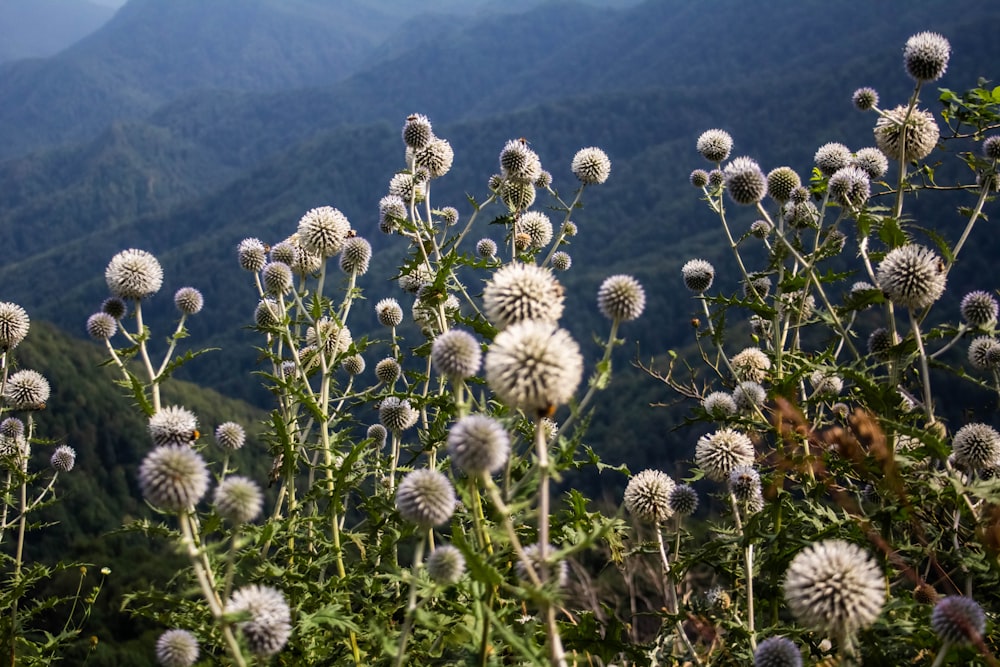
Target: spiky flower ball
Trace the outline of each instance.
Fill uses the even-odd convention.
[[[495,257],[498,250],[496,242],[488,238],[484,238],[477,241],[476,250],[477,254],[482,258],[487,259],[491,259]]]
[[[700,259],[693,259],[686,262],[681,269],[684,283],[687,288],[696,293],[702,293],[708,290],[711,286],[714,280],[715,270],[713,265],[707,261]]]
[[[852,101],[855,107],[861,111],[867,111],[877,107],[879,100],[879,96],[876,90],[870,87],[863,87],[854,91],[852,95]]]
[[[599,148],[589,147],[580,150],[576,153],[572,161],[571,168],[575,176],[585,185],[604,184],[610,175],[611,164],[610,160],[605,152]]]
[[[669,501],[670,495],[675,487],[674,481],[667,475],[660,470],[647,469],[631,477],[624,492],[624,503],[627,510],[633,515],[640,519],[656,523],[662,522],[674,514]]]
[[[838,376],[828,371],[822,369],[818,369],[811,374],[810,381],[813,387],[814,393],[818,396],[830,397],[839,395],[843,388],[843,380]]]
[[[722,482],[727,480],[733,469],[742,466],[751,466],[754,460],[754,451],[752,443],[746,435],[732,429],[725,428],[718,431],[704,435],[697,441],[695,458],[697,464],[707,477],[713,481]]]
[[[790,167],[783,166],[773,169],[767,176],[767,191],[769,196],[777,202],[782,203],[788,200],[791,195],[792,191],[801,186],[801,180],[797,173]]]
[[[827,540],[810,545],[795,556],[786,571],[784,584],[785,598],[792,613],[800,623],[812,629],[833,634],[839,637],[850,637],[860,630],[869,627],[878,617],[885,601],[885,587],[882,574],[874,559],[860,547],[840,540]]]
[[[802,667],[803,662],[800,649],[787,637],[775,636],[763,640],[757,647],[754,653],[753,667]]]
[[[515,224],[516,233],[521,233],[525,234],[530,238],[529,247],[533,249],[538,249],[547,246],[551,241],[553,237],[553,226],[548,216],[543,213],[536,211],[528,211],[518,218]]]
[[[711,129],[702,133],[699,137],[696,143],[696,149],[708,162],[719,163],[724,161],[729,157],[733,144],[733,139],[729,133],[720,129]]]
[[[514,181],[531,184],[538,179],[542,171],[540,161],[536,153],[528,147],[528,143],[523,139],[507,141],[499,156],[499,162],[504,178],[509,181]]]
[[[400,483],[397,490],[395,503],[401,517],[406,521],[425,529],[443,524],[451,518],[456,504],[456,496],[451,483],[445,475],[435,470],[427,469],[419,469],[407,474]]]
[[[619,321],[631,321],[637,318],[642,314],[645,304],[645,293],[640,283],[633,276],[622,274],[607,277],[599,287],[597,299],[599,309],[603,315],[609,319]]]
[[[889,331],[885,328],[880,327],[874,330],[870,335],[867,343],[868,353],[877,359],[887,359],[888,353],[892,346],[892,339]]]
[[[708,174],[708,184],[710,188],[715,189],[720,188],[725,181],[725,178],[722,170],[717,168],[712,170]]]
[[[236,525],[252,522],[260,515],[263,505],[263,495],[258,485],[250,479],[242,476],[228,476],[216,488],[214,496],[214,505],[221,516]]]
[[[705,396],[702,402],[702,406],[708,414],[717,419],[722,419],[734,415],[738,409],[735,401],[731,395],[725,392],[716,391]]]
[[[950,55],[950,45],[947,39],[941,35],[933,32],[922,32],[910,37],[907,41],[904,48],[904,62],[907,73],[918,82],[931,82],[937,80],[945,73]]]
[[[709,183],[709,176],[708,172],[702,169],[694,169],[689,176],[689,181],[691,185],[697,188],[703,188]]]
[[[497,335],[486,356],[485,367],[487,383],[502,401],[512,407],[521,409],[530,414],[546,414],[557,406],[567,403],[573,395],[582,378],[583,362],[579,347],[568,332],[544,321],[528,320],[509,326]]]
[[[435,368],[443,375],[456,380],[471,377],[477,373],[481,364],[481,348],[478,340],[466,331],[458,329],[452,329],[443,333],[434,339],[431,350],[431,359]]]
[[[299,246],[289,240],[284,240],[273,245],[268,254],[269,261],[286,264],[290,267],[298,261]]]
[[[277,654],[286,644],[292,631],[290,610],[282,592],[272,587],[260,585],[249,585],[234,592],[225,608],[225,614],[249,619],[236,623],[252,654],[266,658]]]
[[[331,257],[340,252],[351,230],[351,226],[346,216],[337,209],[329,206],[322,206],[308,211],[303,215],[298,224],[297,234],[300,243],[307,252],[313,253],[326,257]]]
[[[873,147],[867,147],[858,150],[855,154],[852,160],[852,165],[864,171],[871,180],[876,180],[882,178],[888,170],[888,161],[885,155],[880,149]]]
[[[91,315],[88,319],[86,325],[86,329],[89,336],[94,339],[100,341],[111,339],[116,334],[118,325],[117,320],[106,312],[99,312]]]
[[[75,464],[76,456],[76,451],[71,447],[66,445],[62,445],[57,447],[51,456],[50,463],[53,469],[60,472],[68,472],[72,470]]]
[[[169,511],[187,511],[199,502],[206,492],[209,484],[209,474],[207,466],[199,453],[187,445],[167,445],[155,448],[146,456],[139,468],[139,484],[144,498],[156,507]]]
[[[502,202],[507,206],[510,211],[522,211],[528,209],[534,203],[536,196],[536,190],[534,184],[530,182],[514,179],[505,179],[498,185],[498,193]]]
[[[493,418],[479,414],[473,414],[461,418],[450,429],[447,440],[447,448],[453,462],[456,466],[470,476],[476,476],[483,473],[491,475],[499,471],[505,464],[509,455],[510,447],[509,435],[503,425]]]
[[[177,309],[184,315],[193,315],[198,313],[202,310],[204,302],[203,296],[200,291],[192,287],[182,287],[174,294],[174,302]]]
[[[403,311],[398,301],[393,298],[385,298],[376,303],[375,310],[378,321],[382,326],[389,327],[394,327],[400,325],[403,319]]]
[[[675,485],[669,495],[668,502],[670,509],[676,514],[683,517],[693,515],[697,508],[698,504],[698,495],[694,488],[686,484],[681,485]]]
[[[871,194],[868,174],[857,166],[847,166],[838,170],[830,177],[828,185],[829,191],[834,200],[846,207],[854,209],[864,206]]]
[[[572,259],[570,255],[564,251],[558,251],[551,256],[552,268],[558,271],[565,271],[572,267]]]
[[[407,117],[402,130],[402,138],[405,145],[409,148],[417,150],[423,148],[432,140],[434,136],[431,123],[425,115],[419,114],[412,114]]]
[[[351,237],[346,240],[342,249],[339,262],[341,270],[346,274],[364,275],[368,271],[369,265],[372,255],[372,248],[370,243],[366,239],[359,237]]]
[[[782,218],[786,225],[794,229],[803,229],[816,226],[819,219],[819,212],[815,204],[810,201],[796,203],[790,200],[783,205],[781,209]]]
[[[738,409],[743,412],[750,412],[763,407],[766,400],[766,391],[763,386],[756,382],[752,381],[745,381],[739,383],[733,390],[733,399]]]
[[[124,300],[115,296],[106,298],[101,304],[101,311],[111,316],[116,320],[121,320],[127,313],[127,305]]]
[[[265,298],[260,301],[255,309],[254,316],[254,320],[257,326],[261,328],[271,328],[276,327],[281,323],[284,313],[279,305],[274,299],[269,298]]]
[[[181,406],[167,406],[162,408],[148,419],[148,430],[154,444],[159,446],[172,444],[181,445],[189,445],[197,438],[197,418],[193,413]]]
[[[732,368],[737,380],[744,381],[762,382],[767,376],[767,372],[771,367],[771,361],[763,351],[756,347],[748,347],[732,357],[731,362]]]
[[[414,151],[414,161],[416,166],[426,168],[429,173],[430,178],[438,178],[446,174],[452,166],[454,157],[454,152],[450,144],[447,140],[439,138],[432,138],[430,142],[423,148]]]
[[[423,264],[419,264],[410,268],[407,272],[400,275],[398,282],[401,288],[405,291],[411,293],[416,293],[423,287],[433,282],[434,276],[430,269]]]
[[[162,285],[163,271],[159,262],[152,254],[146,251],[137,249],[128,249],[115,254],[106,268],[105,275],[107,285],[112,294],[124,299],[142,299],[157,293]]]
[[[767,179],[757,162],[748,157],[737,157],[727,164],[723,171],[726,187],[731,199],[737,204],[746,205],[752,205],[758,203],[767,193]]]
[[[419,418],[419,412],[412,407],[408,399],[401,399],[394,396],[390,396],[383,399],[379,407],[379,417],[382,424],[390,431],[401,432],[413,426]]]
[[[983,370],[996,368],[1000,363],[1000,342],[990,336],[977,336],[970,344],[968,350],[968,358],[971,364],[976,368]]]
[[[24,423],[21,419],[14,417],[9,417],[4,419],[0,424],[0,436],[11,439],[23,438],[25,429]]]
[[[29,369],[23,369],[9,376],[4,392],[4,398],[10,408],[17,410],[36,410],[43,409],[50,395],[50,385],[45,377],[36,371]]]
[[[483,294],[483,304],[486,315],[493,324],[501,329],[522,321],[529,320],[554,323],[562,316],[564,304],[563,289],[550,270],[533,265],[515,262],[507,265],[497,271],[485,286]]]
[[[761,482],[759,473],[752,465],[740,465],[731,470],[728,479],[728,488],[735,498],[746,508],[755,513],[763,507],[763,500]]]
[[[342,365],[345,371],[350,375],[354,376],[362,374],[366,367],[366,363],[363,357],[359,354],[354,354],[343,359]]]
[[[960,305],[960,311],[963,318],[970,326],[979,327],[985,327],[997,321],[998,311],[998,303],[995,297],[988,292],[978,290],[967,293],[963,298]]]
[[[557,588],[562,588],[567,585],[569,577],[569,566],[564,559],[555,564],[555,572],[552,572],[552,563],[542,561],[540,545],[536,543],[524,547],[524,555],[533,570],[540,576],[544,570],[548,576],[544,578],[550,582],[554,581]],[[515,566],[518,578],[523,582],[529,582],[530,578],[528,574],[528,564],[523,561],[518,561]],[[547,547],[547,560],[549,561],[556,550],[550,543]]]
[[[27,335],[31,321],[26,311],[19,305],[9,302],[0,302],[0,350],[7,350],[15,348]]]
[[[196,638],[191,632],[181,629],[172,629],[164,632],[160,635],[156,643],[155,652],[157,660],[162,667],[192,667],[197,660],[199,653],[199,646]]]
[[[375,369],[376,378],[382,383],[386,385],[390,385],[396,381],[401,375],[401,368],[398,362],[393,358],[384,358],[377,363]]]
[[[965,645],[980,641],[984,635],[986,626],[986,616],[981,606],[973,599],[965,596],[954,595],[941,598],[936,603],[931,616],[931,628],[943,643]]]
[[[376,447],[380,448],[384,446],[387,438],[388,432],[384,426],[380,424],[371,424],[366,431],[366,438],[373,440]]]
[[[816,152],[814,156],[814,162],[821,172],[827,177],[831,176],[839,170],[849,165],[852,157],[851,152],[845,145],[837,142],[831,142],[821,146]]]
[[[280,262],[270,262],[263,267],[262,274],[262,281],[265,293],[271,296],[276,296],[286,294],[292,289],[293,283],[293,276],[291,268],[287,264]]]
[[[1000,159],[1000,135],[994,135],[984,139],[982,146],[982,153],[987,159],[996,161]]]
[[[759,239],[766,239],[771,232],[773,228],[772,224],[765,220],[757,220],[752,223],[749,230],[752,236]]]
[[[221,424],[216,428],[214,435],[219,446],[225,450],[234,451],[240,449],[244,446],[246,439],[246,434],[244,428],[236,422],[229,421]]]
[[[1000,465],[1000,433],[990,426],[982,423],[966,424],[955,433],[952,444],[955,459],[958,464],[970,470],[976,470],[993,467]]]
[[[453,585],[461,579],[465,571],[466,565],[464,557],[459,549],[451,545],[438,545],[427,559],[426,566],[429,576],[435,583],[445,586]]]
[[[878,267],[877,276],[879,286],[894,304],[916,310],[929,306],[939,299],[944,291],[946,280],[945,265],[936,253],[921,245],[909,244],[890,250]]]
[[[407,219],[407,205],[402,198],[396,195],[386,195],[379,201],[379,228],[383,233],[388,234],[396,230],[401,220]]]
[[[891,160],[898,161],[903,151],[907,160],[921,160],[931,153],[935,147],[941,133],[932,113],[919,109],[913,109],[907,119],[907,106],[898,106],[879,116],[874,129],[874,136],[877,147]],[[904,143],[903,138],[904,119],[906,128]]]
[[[762,300],[768,296],[772,285],[772,281],[768,275],[752,273],[748,277],[749,280],[742,283],[744,297],[749,299]]]

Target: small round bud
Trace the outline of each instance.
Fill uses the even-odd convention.
[[[345,358],[342,363],[345,370],[348,374],[354,376],[359,375],[364,372],[366,365],[364,358],[359,353]]]
[[[88,319],[86,325],[87,332],[90,337],[96,340],[107,340],[113,337],[117,331],[117,320],[107,313],[103,312],[99,312],[91,315]]]
[[[365,438],[373,440],[376,447],[380,448],[384,446],[387,438],[388,432],[384,426],[380,424],[373,424],[368,427]]]
[[[441,220],[445,225],[450,226],[457,224],[459,217],[459,213],[457,209],[453,207],[444,207],[438,211]]]
[[[265,658],[275,655],[285,646],[292,632],[290,609],[281,591],[267,586],[251,585],[240,589],[234,592],[224,610],[226,615],[247,616],[250,618],[237,624],[251,652],[256,655]]]
[[[118,297],[113,296],[107,298],[102,302],[101,311],[111,316],[116,320],[120,320],[128,313],[126,301]]]
[[[1000,433],[988,425],[980,423],[974,423],[963,426],[955,433],[952,444],[953,452],[956,460],[959,465],[971,470],[995,467],[1000,464]]]
[[[25,429],[24,423],[21,419],[14,417],[9,417],[4,419],[0,424],[0,436],[10,439],[18,439],[23,437]]]
[[[174,294],[174,301],[175,305],[180,312],[185,315],[193,315],[198,313],[202,310],[204,301],[201,292],[195,288],[191,287],[182,287]]]
[[[271,247],[268,257],[271,262],[286,264],[290,267],[298,262],[299,249],[296,244],[286,240],[278,243]]]
[[[286,264],[279,262],[272,262],[265,265],[262,271],[262,281],[266,294],[274,296],[286,294],[292,289],[293,283],[293,277],[291,268]]]
[[[801,185],[801,180],[797,173],[790,167],[784,166],[773,169],[767,176],[767,191],[769,196],[777,202],[783,203],[788,200],[793,190]]]
[[[878,105],[879,99],[878,93],[874,88],[868,87],[863,87],[854,91],[852,95],[852,102],[857,109],[861,111],[867,111],[873,109]]]
[[[668,503],[673,512],[679,516],[683,517],[693,515],[697,508],[698,504],[698,495],[694,488],[689,485],[685,484],[683,485],[676,485],[669,494]]]
[[[694,169],[689,176],[689,183],[696,188],[703,188],[707,186],[709,181],[709,176],[708,172],[702,169]]]
[[[712,169],[708,175],[708,182],[710,187],[714,189],[721,187],[725,181],[725,177],[721,169]]]
[[[749,274],[749,281],[743,283],[743,293],[745,298],[756,300],[763,300],[769,295],[772,284],[771,280],[768,276],[761,274]]]
[[[764,239],[768,237],[774,227],[771,224],[765,220],[757,220],[751,224],[750,229],[751,235],[760,239]]]
[[[487,259],[491,259],[495,257],[498,250],[496,242],[488,238],[484,238],[477,241],[476,250],[477,254],[482,258]]]
[[[438,545],[428,558],[426,564],[428,575],[435,583],[446,586],[455,584],[461,579],[465,571],[466,563],[463,555],[457,548],[451,545]]]
[[[369,242],[363,238],[359,237],[351,237],[346,240],[341,251],[339,264],[342,271],[346,274],[364,275],[368,271],[369,265],[372,255],[372,248]]]
[[[970,326],[979,327],[986,327],[997,320],[998,312],[998,302],[991,293],[977,290],[966,294],[961,301],[960,309],[962,317]]]
[[[754,653],[753,667],[802,667],[803,662],[800,649],[790,639],[779,636],[774,636],[763,640],[757,647]]]
[[[529,182],[513,179],[506,179],[499,185],[499,193],[501,201],[513,212],[526,210],[534,203],[536,196],[536,191],[534,185]]]
[[[257,327],[264,329],[277,327],[281,323],[284,313],[278,303],[274,300],[270,298],[265,298],[260,301],[255,309],[254,318]]]
[[[892,346],[892,340],[889,331],[885,328],[880,327],[874,330],[869,336],[867,345],[868,353],[877,359],[883,360],[888,357],[888,353]]]
[[[724,161],[728,158],[733,145],[733,139],[729,133],[720,129],[711,129],[702,133],[699,137],[696,143],[696,149],[708,162],[720,163]]]
[[[214,504],[220,516],[237,525],[253,522],[260,514],[263,506],[263,495],[258,485],[250,479],[240,476],[228,476],[216,488],[214,496]]]
[[[240,449],[244,446],[246,439],[246,434],[244,429],[240,424],[230,421],[221,424],[217,427],[214,434],[216,441],[220,447],[226,450],[233,451]]]
[[[552,255],[552,259],[551,260],[553,269],[560,271],[565,271],[571,268],[572,262],[571,256],[567,253],[563,251],[558,251]]]

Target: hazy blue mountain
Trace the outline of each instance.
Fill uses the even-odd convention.
[[[51,56],[61,51],[103,25],[114,13],[115,9],[85,0],[0,0],[0,62],[28,58],[41,58]]]

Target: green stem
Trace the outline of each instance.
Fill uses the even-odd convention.
[[[404,663],[406,645],[412,629],[414,615],[417,605],[418,576],[422,565],[423,553],[426,541],[426,535],[422,534],[417,544],[414,555],[406,614],[395,661],[395,667],[401,667]]]

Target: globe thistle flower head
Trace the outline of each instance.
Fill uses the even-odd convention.
[[[882,360],[886,359],[892,346],[892,340],[889,331],[885,328],[880,327],[874,330],[869,336],[867,346],[869,354],[877,359]]]
[[[398,281],[401,288],[408,293],[415,293],[423,287],[434,282],[434,276],[430,270],[424,264],[418,264],[399,276]]]
[[[748,503],[761,496],[761,482],[759,473],[754,467],[746,465],[742,465],[736,467],[731,470],[728,478],[728,486],[731,493],[741,502]]]
[[[673,509],[669,503],[670,496],[675,487],[674,481],[667,475],[659,470],[647,469],[631,477],[624,492],[624,504],[629,513],[642,520],[659,523],[673,516]]]
[[[589,146],[578,151],[572,160],[571,169],[574,175],[585,185],[604,184],[610,174],[611,164],[610,160],[605,152],[599,148]]]
[[[763,386],[757,382],[751,381],[745,381],[739,383],[734,389],[732,394],[735,404],[740,411],[745,412],[751,412],[757,409],[763,408],[766,400],[766,391]]]
[[[800,649],[790,639],[779,636],[775,636],[766,639],[759,643],[754,653],[753,667],[802,667],[803,663]]]
[[[957,463],[969,470],[976,470],[993,467],[1000,465],[1000,433],[990,426],[982,423],[966,424],[955,433],[952,443],[953,452]]]
[[[714,280],[715,270],[713,264],[701,259],[693,259],[686,262],[681,269],[683,280],[686,287],[693,292],[700,294],[708,290],[711,286]]]
[[[240,449],[245,445],[246,439],[246,434],[244,428],[239,424],[233,421],[229,421],[221,424],[217,427],[214,434],[216,441],[221,448],[228,451],[235,451]]]
[[[163,445],[155,448],[146,456],[139,468],[139,484],[144,498],[156,507],[169,511],[186,511],[198,503],[208,490],[209,474],[207,466],[199,453],[187,445]]]
[[[104,312],[99,312],[91,315],[88,319],[86,325],[86,329],[89,336],[95,340],[101,341],[110,339],[116,334],[118,326],[117,320],[109,314]]]
[[[978,290],[967,293],[963,298],[960,305],[960,311],[963,318],[970,326],[979,327],[985,327],[997,321],[998,313],[998,303],[995,297],[988,292]]]
[[[450,429],[447,439],[447,448],[453,463],[466,474],[472,477],[482,474],[492,475],[499,471],[505,464],[509,455],[510,447],[509,435],[503,425],[493,418],[479,414],[473,414],[461,418]]]
[[[820,215],[817,207],[813,202],[807,201],[799,203],[790,200],[781,207],[781,212],[782,218],[785,224],[794,229],[804,229],[817,226]]]
[[[345,370],[349,375],[356,376],[362,374],[366,367],[366,363],[361,354],[355,354],[345,358],[342,363]]]
[[[7,350],[15,348],[27,335],[30,324],[30,319],[26,311],[20,306],[11,302],[0,302],[0,350]]]
[[[298,224],[297,234],[300,243],[307,252],[318,254],[324,257],[331,257],[340,252],[351,230],[351,226],[346,216],[337,209],[329,206],[322,206],[308,211],[303,215]]]
[[[709,182],[709,176],[708,172],[702,169],[694,169],[689,176],[689,183],[696,188],[703,188],[707,186]]]
[[[607,277],[599,287],[597,298],[598,307],[602,314],[610,320],[622,322],[636,320],[642,313],[645,306],[645,293],[640,283],[633,276],[622,274]]]
[[[286,264],[282,262],[270,262],[263,267],[262,274],[262,280],[265,293],[271,296],[276,296],[286,294],[292,289],[293,281],[293,276],[291,268]]]
[[[994,135],[984,139],[982,146],[982,153],[987,159],[996,161],[1000,159],[1000,135]]]
[[[445,475],[435,470],[427,469],[418,469],[407,474],[401,481],[397,490],[395,502],[397,509],[404,520],[425,529],[443,524],[451,518],[456,505],[456,496],[451,483]]]
[[[127,314],[128,310],[126,302],[121,298],[114,296],[112,296],[105,299],[102,303],[100,311],[109,315],[116,320],[121,320]]]
[[[528,211],[519,217],[515,223],[515,231],[521,233],[527,234],[530,240],[529,247],[533,249],[538,249],[547,246],[551,241],[553,237],[553,226],[548,216],[543,213],[535,211]]]
[[[177,309],[184,315],[193,315],[198,313],[202,310],[204,302],[203,296],[201,292],[195,288],[191,287],[182,287],[174,294],[174,302]]]
[[[731,364],[737,380],[742,381],[751,381],[760,383],[767,377],[767,373],[771,367],[771,362],[767,355],[760,349],[756,347],[748,347],[732,357]]]
[[[403,319],[403,311],[398,301],[393,298],[385,298],[376,303],[375,309],[377,318],[381,325],[387,327],[395,327],[400,325]]]
[[[459,217],[459,213],[457,209],[451,206],[442,208],[438,212],[439,216],[442,222],[447,226],[452,226],[458,223]]]
[[[725,177],[723,171],[719,168],[711,170],[708,174],[708,183],[710,188],[715,189],[720,188],[725,181]]]
[[[53,469],[59,472],[68,472],[72,470],[75,464],[76,457],[76,453],[74,449],[66,445],[62,445],[57,447],[51,456],[50,463]]]
[[[419,114],[412,114],[407,117],[402,129],[402,138],[406,147],[416,150],[423,148],[429,144],[434,137],[431,123],[425,115]]]
[[[909,38],[904,47],[904,62],[907,73],[917,82],[932,82],[942,77],[946,70],[950,55],[950,45],[947,39],[941,35],[933,32],[921,32]]]
[[[553,564],[542,561],[540,545],[536,543],[524,547],[523,553],[531,568],[540,576],[544,570],[547,574],[546,581],[554,582],[556,587],[560,589],[565,587],[568,583],[569,577],[569,566],[564,559],[555,564],[555,573],[551,569]],[[514,567],[518,578],[523,582],[531,581],[528,572],[528,564],[520,559]],[[546,549],[549,561],[556,550],[554,546],[549,544]]]
[[[967,645],[981,640],[985,633],[986,623],[986,616],[981,606],[973,599],[965,596],[953,595],[940,598],[936,603],[931,615],[931,628],[941,641],[948,644]]]
[[[38,410],[43,409],[50,396],[50,385],[46,378],[36,371],[29,369],[23,369],[11,374],[8,378],[4,393],[4,398],[8,406],[15,410]]]
[[[426,566],[430,579],[439,585],[450,586],[461,580],[466,568],[466,562],[460,550],[451,545],[438,545],[427,559]]]
[[[693,515],[697,508],[699,502],[697,493],[693,487],[684,483],[683,485],[675,485],[671,491],[668,498],[668,504],[673,513],[679,516],[684,517]]]
[[[867,111],[877,107],[879,100],[879,96],[876,90],[870,87],[863,87],[854,91],[852,95],[852,102],[857,109],[861,111]]]
[[[507,206],[510,211],[514,212],[526,210],[533,204],[536,198],[536,190],[533,183],[525,181],[513,179],[505,179],[498,185],[498,191],[501,201]]]
[[[1000,366],[1000,342],[990,336],[980,336],[973,339],[968,348],[968,358],[973,367],[982,370],[991,370]]]
[[[557,406],[567,403],[573,395],[582,378],[583,362],[579,347],[567,331],[547,322],[535,320],[526,320],[509,326],[498,334],[486,355],[485,370],[487,383],[501,401],[514,408],[518,408],[530,414],[548,414]]]
[[[377,363],[375,369],[376,378],[383,384],[387,385],[391,385],[401,376],[401,368],[398,362],[393,358],[384,358]]]
[[[419,412],[412,407],[408,399],[401,399],[394,396],[390,396],[383,399],[379,407],[379,417],[381,422],[387,430],[398,433],[403,431],[415,425],[419,417]]]
[[[830,177],[839,170],[850,165],[852,157],[851,151],[843,144],[836,142],[830,142],[820,147],[816,152],[814,156],[814,163],[825,176]]]
[[[321,349],[331,360],[346,353],[353,343],[353,339],[350,330],[328,317],[321,317],[315,325],[307,328],[305,337],[306,345]]]
[[[734,399],[730,394],[720,391],[715,391],[705,396],[702,402],[702,406],[709,415],[717,419],[724,419],[735,414],[737,410],[737,405]]]
[[[190,445],[197,437],[197,419],[193,413],[181,406],[165,406],[148,419],[148,429],[154,444],[159,446],[172,444],[179,445]]]
[[[552,268],[557,271],[566,271],[570,269],[572,265],[572,259],[570,255],[564,251],[558,251],[551,256]]]
[[[366,438],[374,441],[375,446],[379,448],[384,447],[388,434],[387,428],[380,424],[371,424],[366,431]]]
[[[21,419],[14,417],[9,417],[4,419],[0,424],[0,436],[11,439],[16,439],[24,437],[25,428],[24,423]]]
[[[28,444],[23,436],[13,437],[2,436],[0,439],[0,467],[4,467],[11,471],[24,472],[26,463],[25,458],[28,453]]]
[[[704,473],[706,477],[714,481],[721,482],[728,480],[731,473],[735,468],[752,465],[754,460],[754,451],[752,443],[746,435],[732,429],[726,428],[704,435],[697,441],[695,458],[698,466]]]
[[[277,327],[281,322],[284,316],[284,312],[276,301],[270,298],[263,298],[258,304],[255,309],[254,316],[254,320],[257,326],[264,329]]]
[[[507,265],[498,270],[486,284],[483,294],[483,304],[487,318],[496,326],[501,329],[522,321],[529,320],[554,323],[562,316],[564,304],[563,289],[550,270],[533,265],[516,262]]]
[[[424,200],[426,193],[425,184],[418,181],[412,173],[401,172],[394,175],[390,180],[388,187],[388,194],[396,196],[408,203],[412,201],[418,204]]]
[[[263,495],[260,488],[254,481],[242,476],[230,476],[223,479],[216,488],[214,496],[214,505],[220,516],[234,524],[239,525],[254,521],[260,515],[263,505]]]
[[[750,330],[753,335],[759,338],[762,338],[770,335],[771,327],[771,321],[756,314],[752,314],[748,319]]]
[[[878,284],[890,301],[899,306],[918,310],[929,306],[939,299],[944,292],[946,280],[945,266],[938,255],[924,246],[913,243],[890,250],[879,265],[877,273]]]
[[[702,133],[697,140],[696,145],[697,150],[707,161],[715,163],[720,163],[728,159],[733,145],[733,139],[729,133],[720,129],[711,129]]]
[[[801,186],[792,190],[789,197],[789,202],[796,204],[801,204],[812,200],[812,196],[811,192],[808,187]]]
[[[769,295],[772,284],[771,279],[766,275],[753,273],[748,276],[749,280],[742,283],[744,297],[748,299],[757,300],[763,300]]]
[[[263,242],[256,238],[245,238],[237,245],[237,255],[240,266],[243,270],[251,272],[256,272],[261,270],[267,261],[267,249]]]
[[[542,432],[541,438],[547,442],[552,442],[558,434],[558,425],[554,420],[548,417],[543,417],[540,421],[540,428]],[[534,437],[534,428],[533,430],[532,437]]]
[[[882,114],[875,123],[874,134],[876,145],[890,160],[898,161],[902,153],[906,160],[921,160],[929,155],[936,146],[941,132],[932,113],[919,109],[913,109],[907,118],[907,106],[898,106]],[[905,141],[904,138],[904,120],[905,122]]]
[[[452,166],[454,157],[454,152],[448,140],[434,137],[425,147],[414,150],[414,162],[416,166],[427,170],[427,175],[432,179],[438,178],[446,174]]]
[[[482,354],[479,341],[472,335],[464,330],[456,329],[450,329],[433,340],[431,351],[431,359],[434,366],[441,374],[454,380],[458,380],[470,377],[476,374],[481,366]]]
[[[191,632],[181,629],[171,629],[162,633],[157,640],[155,650],[157,661],[163,667],[192,667],[198,659],[199,647],[197,640]]]
[[[294,260],[289,265],[293,272],[300,276],[308,276],[317,273],[323,265],[324,257],[320,253],[308,250],[302,245],[299,239],[299,235],[296,233],[291,236],[288,241],[295,249]]]
[[[752,223],[749,230],[752,236],[759,239],[764,239],[768,237],[774,227],[767,220],[758,220]]]
[[[536,188],[544,190],[550,189],[553,181],[552,174],[548,171],[543,169],[533,184]]]
[[[364,275],[368,271],[369,265],[372,255],[372,248],[369,242],[363,238],[359,237],[351,237],[346,240],[341,252],[339,263],[341,270],[346,274]]]
[[[162,285],[163,271],[159,262],[152,254],[146,251],[137,249],[128,249],[115,254],[106,268],[105,275],[107,285],[112,294],[123,299],[142,299],[157,293]]]
[[[843,381],[840,377],[825,370],[820,369],[813,372],[810,377],[810,383],[812,384],[815,395],[826,397],[836,396],[840,394],[843,389]]]
[[[285,646],[292,632],[290,609],[281,591],[268,586],[258,585],[249,585],[234,592],[225,608],[226,615],[246,619],[236,623],[250,650],[256,656],[267,657],[275,655]]]
[[[767,176],[767,191],[769,196],[777,202],[783,203],[789,199],[793,190],[801,186],[801,180],[797,173],[791,168],[786,166],[782,166],[774,169]]]
[[[727,164],[723,172],[726,187],[730,197],[735,203],[742,205],[754,205],[761,201],[767,193],[767,179],[757,162],[748,157],[737,157]]]
[[[540,159],[536,153],[528,147],[527,141],[520,139],[507,141],[499,156],[499,162],[502,174],[505,179],[531,184],[540,177],[542,169]]]
[[[407,219],[407,204],[402,198],[396,195],[386,195],[379,201],[379,227],[382,232],[388,234],[396,230],[400,221]]]
[[[286,264],[290,267],[297,262],[297,256],[299,251],[296,245],[286,240],[277,243],[269,250],[267,257],[269,262],[274,262]]]
[[[876,180],[881,178],[888,172],[888,161],[884,153],[877,148],[871,147],[867,147],[858,150],[855,154],[852,160],[852,166],[859,168],[866,173],[870,180]]]
[[[864,206],[871,194],[868,173],[856,166],[846,166],[836,171],[829,179],[828,186],[831,195],[835,201],[850,209],[857,209]]]
[[[483,238],[478,241],[476,245],[476,252],[482,259],[491,259],[495,257],[498,250],[496,242],[488,238]]]
[[[840,540],[829,540],[810,545],[795,555],[786,572],[784,584],[785,598],[793,615],[803,625],[815,630],[828,632],[840,637],[849,637],[873,624],[878,617],[885,601],[885,587],[882,574],[874,559],[860,547]]]

